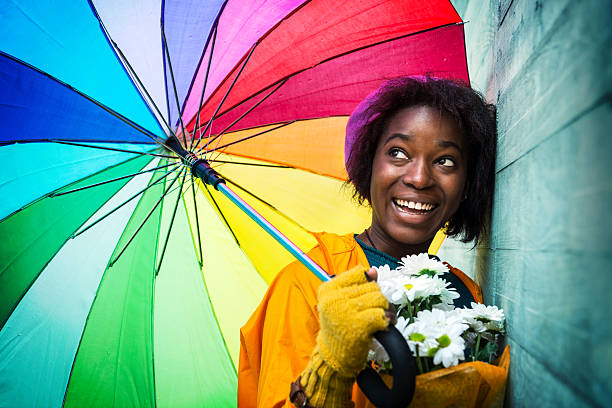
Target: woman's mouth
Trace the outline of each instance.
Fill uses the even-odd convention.
[[[434,210],[437,206],[437,204],[425,202],[412,201],[395,198],[392,201],[401,213],[402,212],[412,214],[425,214],[429,213]]]

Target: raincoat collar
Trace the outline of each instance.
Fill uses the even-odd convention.
[[[320,265],[332,276],[334,276],[340,272],[338,269],[338,262],[334,262],[333,258],[342,255],[350,256],[353,255],[357,257],[357,263],[366,268],[371,267],[364,252],[354,238],[354,234],[339,235],[334,233],[320,232],[316,233],[312,233],[316,239],[324,259],[325,265]]]

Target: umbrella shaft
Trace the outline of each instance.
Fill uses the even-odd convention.
[[[199,178],[205,183],[210,185],[222,193],[274,238],[286,249],[320,279],[325,282],[330,279],[329,275],[318,265],[284,235],[249,205],[231,190],[227,187],[223,178],[214,171],[206,160],[197,156],[193,153],[185,150],[176,136],[171,136],[166,140],[165,145],[183,159],[183,161],[191,170],[194,175]]]
[[[286,249],[321,280],[326,281],[330,279],[329,275],[317,264],[311,259],[299,248],[277,229],[255,210],[237,195],[223,183],[219,183],[215,188],[222,193],[259,225],[282,245]]]

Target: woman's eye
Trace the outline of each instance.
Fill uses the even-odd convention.
[[[438,160],[438,162],[439,164],[445,167],[454,167],[455,165],[455,161],[449,158],[442,158]]]
[[[401,159],[407,159],[408,157],[406,153],[402,150],[397,148],[392,148],[389,152],[389,153],[392,158]]]

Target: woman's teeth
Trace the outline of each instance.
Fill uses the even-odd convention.
[[[398,206],[404,208],[417,210],[424,211],[430,211],[435,207],[434,204],[409,201],[398,199],[393,199],[394,203]]]

